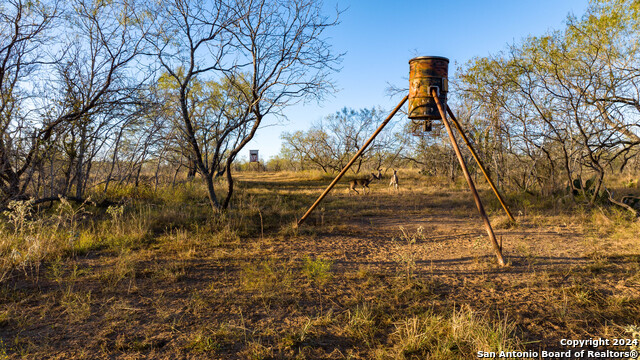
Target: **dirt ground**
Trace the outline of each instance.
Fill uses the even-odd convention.
[[[117,252],[99,249],[44,264],[36,276],[15,276],[0,287],[0,358],[209,359],[305,359],[438,358],[424,334],[402,330],[413,319],[449,319],[457,313],[472,314],[490,334],[506,331],[499,344],[518,350],[567,350],[560,339],[631,338],[625,327],[640,324],[640,255],[636,240],[615,231],[615,220],[605,213],[588,218],[558,214],[527,213],[526,207],[514,206],[517,224],[510,224],[487,190],[481,192],[498,238],[502,241],[507,266],[499,268],[469,191],[464,188],[423,187],[411,182],[396,193],[386,190],[386,183],[378,183],[367,196],[347,196],[345,183],[338,186],[305,224],[296,229],[291,218],[259,213],[246,219],[262,230],[249,237],[231,233],[227,240],[214,239],[202,229],[171,229],[155,232],[145,243]],[[285,206],[298,208],[299,217],[318,194],[327,181],[292,182],[271,174],[243,180],[241,189],[266,201],[277,195]],[[475,358],[475,351],[496,351],[496,343],[464,340],[469,347],[451,348],[451,358]]]

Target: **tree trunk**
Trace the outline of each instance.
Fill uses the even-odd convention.
[[[212,210],[215,214],[220,208],[220,205],[217,199],[214,188],[213,176],[212,175],[214,174],[209,174],[205,176],[204,177],[206,182],[210,204],[212,208]]]
[[[136,188],[139,186],[139,181],[141,172],[142,164],[144,163],[141,163],[138,167],[138,169],[137,169],[134,183]]]
[[[78,158],[76,165],[76,192],[75,197],[82,198],[83,188],[83,175],[82,171],[84,163],[84,159],[86,150],[86,126],[87,125],[83,124],[81,130]]]
[[[158,158],[158,162],[157,164],[155,173],[154,178],[154,192],[157,192],[157,190],[159,179],[158,179],[160,168],[161,163],[161,159],[163,154],[161,153]]]
[[[226,165],[225,164],[227,182],[228,184],[228,192],[222,206],[223,209],[228,209],[233,192],[234,189],[233,185],[233,178],[232,178],[230,169],[232,161],[231,162],[228,158]]]
[[[86,191],[90,177],[90,173],[92,166],[92,158],[93,157],[89,158],[86,164],[86,168],[84,177],[84,181],[82,187],[82,192]]]
[[[54,196],[54,192],[55,192],[54,188],[55,182],[54,161],[54,156],[55,155],[51,154],[50,163],[50,192],[49,197]]]
[[[197,172],[197,164],[195,160],[189,154],[188,161],[188,168],[187,179],[192,180],[195,176]]]
[[[598,195],[602,186],[604,175],[604,169],[600,169],[598,173],[597,185],[594,189],[594,192],[592,196],[589,205],[593,206],[598,197]]]
[[[116,139],[116,142],[114,146],[114,153],[112,159],[110,170],[107,177],[105,185],[104,192],[106,195],[108,188],[109,184],[111,180],[115,165],[116,165],[117,161],[117,156],[119,145],[125,126],[123,125],[120,130]]]
[[[176,169],[172,180],[172,189],[175,188],[176,180],[180,170],[183,165],[180,163]]]

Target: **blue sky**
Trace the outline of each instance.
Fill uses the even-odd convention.
[[[328,15],[337,6],[341,9],[346,9],[340,17],[340,24],[327,33],[336,52],[345,52],[341,72],[333,74],[338,92],[328,97],[320,104],[298,104],[285,109],[286,120],[265,119],[265,125],[243,151],[240,157],[248,159],[249,149],[260,149],[260,158],[266,160],[279,153],[281,146],[280,134],[285,131],[307,130],[312,123],[346,106],[355,109],[378,106],[390,111],[402,97],[389,98],[385,92],[389,84],[404,86],[408,78],[409,60],[416,56],[443,56],[450,59],[449,75],[453,77],[456,66],[478,56],[486,56],[505,49],[507,45],[519,41],[529,35],[541,35],[549,31],[563,28],[568,13],[581,17],[588,5],[588,0],[477,0],[403,1],[357,0],[336,2],[324,0]]]

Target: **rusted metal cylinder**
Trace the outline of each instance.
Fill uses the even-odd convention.
[[[408,118],[418,120],[440,120],[441,116],[435,101],[431,94],[431,89],[436,89],[441,104],[446,108],[448,88],[448,67],[449,61],[446,57],[430,56],[422,56],[414,58],[409,61],[410,67],[410,73],[409,78],[410,84],[408,104],[409,103]]]

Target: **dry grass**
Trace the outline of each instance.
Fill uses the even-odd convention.
[[[473,359],[477,351],[564,349],[557,344],[561,338],[637,336],[640,319],[640,255],[637,243],[639,224],[622,211],[612,208],[559,207],[557,202],[514,193],[506,196],[519,222],[510,224],[486,188],[480,190],[498,236],[503,239],[508,267],[498,268],[468,192],[460,185],[406,171],[398,194],[387,191],[385,180],[374,185],[371,196],[347,196],[343,182],[301,228],[294,223],[330,180],[322,173],[241,173],[231,211],[211,215],[202,185],[196,183],[158,189],[113,188],[111,196],[123,202],[108,209],[64,202],[52,208],[34,209],[30,204],[16,203],[0,230],[0,358],[74,358],[375,359]]]

